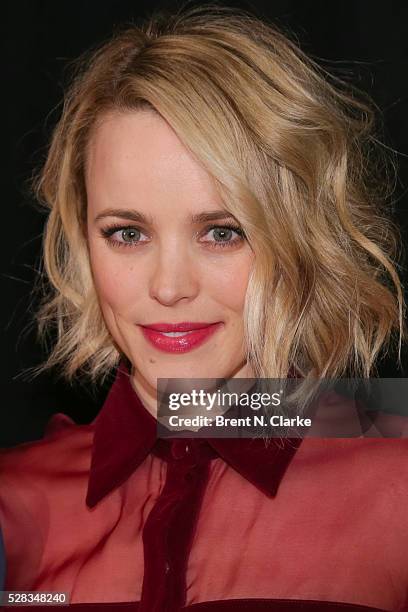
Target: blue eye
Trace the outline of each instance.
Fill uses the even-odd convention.
[[[209,228],[208,232],[214,232],[215,242],[210,241],[211,248],[223,248],[233,246],[244,239],[244,233],[242,229],[238,226],[232,225],[225,225],[221,226],[213,226]],[[229,239],[235,231],[237,238]]]
[[[116,247],[139,247],[144,241],[140,240],[140,236],[143,235],[139,227],[133,226],[112,225],[101,229],[101,234],[109,245]],[[206,240],[203,242],[211,248],[224,248],[234,246],[245,239],[244,231],[238,226],[230,224],[224,225],[214,225],[206,228],[202,235],[206,235],[214,231],[215,240]],[[114,238],[114,234],[118,234],[119,238]],[[236,237],[232,237],[234,232]]]
[[[128,227],[124,226],[113,225],[106,228],[102,228],[101,232],[103,236],[109,244],[113,246],[128,247],[132,247],[142,242],[139,238],[142,233],[137,227],[129,226]],[[112,237],[116,234],[119,234],[122,240],[117,239]]]

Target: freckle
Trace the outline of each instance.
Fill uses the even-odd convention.
[[[149,358],[150,363],[154,363],[152,364],[156,363],[154,359],[153,358]]]

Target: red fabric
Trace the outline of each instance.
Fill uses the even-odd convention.
[[[78,427],[64,415],[54,417],[43,440],[0,451],[0,523],[3,529],[7,558],[6,590],[67,591],[75,610],[129,610],[140,612],[175,612],[181,609],[202,612],[289,610],[408,610],[408,440],[375,438],[274,440],[266,447],[262,439],[156,439],[156,421],[144,407],[132,387],[126,365],[122,362],[103,408],[92,424]]]

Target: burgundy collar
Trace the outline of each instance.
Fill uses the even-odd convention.
[[[103,406],[94,422],[94,434],[91,465],[86,501],[87,507],[93,507],[110,492],[125,482],[161,440],[157,439],[157,421],[144,406],[135,391],[130,380],[130,370],[123,358],[117,369],[116,377]],[[268,496],[274,496],[289,464],[301,444],[302,438],[272,439],[266,447],[263,439],[206,438],[206,441],[210,446],[214,456],[219,456],[250,482]]]

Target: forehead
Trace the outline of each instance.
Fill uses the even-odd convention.
[[[188,201],[191,205],[202,200],[208,203],[209,196],[213,204],[220,203],[213,179],[185,146],[165,119],[153,111],[143,110],[107,114],[96,126],[90,139],[87,156],[86,173],[87,192],[91,203],[110,200],[110,203],[131,204],[129,198],[152,205],[156,202],[177,198],[180,204]]]

